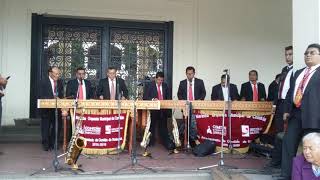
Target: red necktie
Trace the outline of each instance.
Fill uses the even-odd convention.
[[[163,100],[163,96],[161,92],[160,86],[162,85],[160,83],[158,84],[157,85],[158,99],[159,100]]]
[[[78,97],[78,99],[83,100],[84,99],[83,94],[83,90],[82,85],[80,82],[78,87],[79,91],[78,94],[79,92]]]
[[[253,86],[254,86],[253,89],[253,101],[258,101],[258,92],[256,83],[254,83]]]
[[[112,84],[111,85],[111,98],[109,99],[114,100],[115,100],[115,93],[114,80],[111,80]]]
[[[311,68],[307,68],[307,69],[303,77],[303,78],[299,84],[294,100],[294,103],[297,108],[299,108],[301,106],[301,102],[302,100],[304,87],[310,74],[311,74],[310,69]]]
[[[193,84],[189,83],[188,94],[189,99],[187,100],[191,101],[194,100],[193,95],[192,85]]]

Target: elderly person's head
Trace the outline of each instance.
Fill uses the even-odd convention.
[[[320,133],[310,133],[306,135],[305,135],[302,140],[303,142],[303,154],[306,160],[310,163],[319,167],[320,167]]]

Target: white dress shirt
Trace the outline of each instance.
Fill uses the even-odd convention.
[[[293,97],[293,101],[294,101],[299,85],[301,81],[302,81],[305,74],[307,70],[307,68],[305,68],[299,75],[297,79],[296,79],[294,91]],[[304,87],[304,89],[302,91],[304,92],[311,78],[315,72],[316,70],[320,65],[319,63],[318,65],[312,66],[310,70],[310,74],[306,80]]]

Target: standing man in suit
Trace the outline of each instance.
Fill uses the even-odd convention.
[[[149,145],[154,145],[155,141],[156,131],[156,127],[157,127],[159,135],[162,141],[162,142],[167,150],[172,151],[174,150],[175,146],[171,139],[168,132],[167,121],[168,116],[170,115],[168,110],[164,109],[160,109],[162,110],[152,110],[151,113],[151,122],[150,127],[151,137]],[[169,93],[169,89],[167,85],[164,81],[164,73],[162,72],[157,72],[156,75],[155,80],[146,86],[144,90],[143,99],[146,100],[168,100],[170,96]]]
[[[307,48],[304,54],[304,58],[306,67],[299,70],[295,73],[290,83],[290,87],[285,100],[285,104],[283,118],[284,121],[288,121],[288,127],[283,139],[282,150],[282,163],[281,161],[282,174],[286,179],[290,179],[292,168],[292,161],[296,154],[298,146],[302,136],[310,132],[320,132],[320,110],[319,112],[320,102],[319,90],[320,84],[320,44],[310,44]]]
[[[230,83],[230,78],[228,75],[227,82],[227,87],[225,87],[226,83],[226,76],[224,73],[221,77],[221,83],[216,85],[212,87],[211,100],[221,100],[228,101],[228,92],[230,93],[230,97],[231,101],[238,100],[239,100],[239,96],[237,86],[234,84]],[[230,86],[230,92],[228,89]]]
[[[80,67],[76,69],[76,78],[69,81],[68,81],[66,89],[66,97],[69,98],[81,100],[91,99],[93,98],[93,94],[90,81],[86,80],[85,77],[85,68],[81,67]],[[68,121],[68,141],[72,135],[71,126],[71,121]]]
[[[90,81],[86,80],[85,77],[85,68],[81,67],[80,67],[76,69],[76,79],[75,79],[68,81],[66,89],[66,97],[69,97],[74,99],[78,98],[80,100],[92,99],[93,98],[93,94]]]
[[[57,119],[58,123],[58,132],[57,136],[59,137],[62,123],[61,120],[61,112],[59,109],[58,114],[58,119],[55,118],[55,109],[41,109],[41,125],[42,147],[45,152],[54,148],[55,136],[55,122]],[[53,66],[48,69],[48,76],[41,80],[40,85],[40,99],[49,99],[62,98],[64,97],[63,90],[63,83],[61,79],[60,78],[60,71],[58,67],[54,66]]]
[[[268,88],[268,94],[267,101],[277,101],[278,92],[280,80],[281,74],[277,74],[275,78],[270,84]],[[277,102],[273,103],[276,104],[276,103]]]
[[[97,97],[99,97],[99,99],[114,100],[118,99],[119,96],[120,98],[121,99],[128,99],[128,91],[125,83],[123,79],[119,78],[116,77],[116,73],[117,71],[115,67],[108,67],[107,72],[107,78],[101,79],[99,82],[99,84],[97,90]],[[119,95],[117,94],[120,93]]]
[[[264,84],[257,81],[258,79],[258,72],[255,70],[251,70],[249,73],[249,81],[245,83],[242,84],[241,89],[240,96],[241,100],[250,101],[265,101],[266,99],[266,95],[265,88]]]
[[[0,73],[0,126],[1,128],[2,116],[2,102],[1,100],[4,95],[5,95],[4,90],[6,87],[8,81],[7,78],[2,77]]]
[[[272,160],[267,166],[274,168],[277,168],[281,166],[282,152],[282,139],[281,139],[284,129],[284,125],[283,117],[285,105],[285,99],[287,95],[290,85],[291,78],[293,74],[293,48],[292,46],[288,46],[286,47],[285,48],[285,60],[287,64],[287,66],[283,67],[280,75],[277,95],[273,101],[276,106],[275,115],[274,117],[275,129],[276,134],[274,144],[274,148],[272,152]]]
[[[179,100],[186,100],[190,101],[197,100],[204,100],[206,95],[206,92],[203,80],[194,77],[195,75],[195,68],[191,66],[190,66],[186,68],[186,73],[187,79],[180,81],[180,82],[177,94]],[[195,118],[191,118],[190,127],[189,126],[190,132],[190,139],[192,142],[193,140],[195,144],[200,144],[200,143],[197,138],[197,135]],[[184,130],[184,126],[182,126],[180,132]]]

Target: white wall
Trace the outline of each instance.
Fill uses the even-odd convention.
[[[2,39],[0,39],[0,60],[2,73],[12,75],[7,88],[7,94],[3,101],[4,108],[3,117],[3,125],[13,124],[13,118],[29,117],[30,69],[31,15],[33,13],[96,18],[106,18],[160,21],[174,21],[174,32],[173,93],[176,94],[179,81],[185,77],[185,66],[194,65],[197,70],[197,76],[205,80],[207,91],[207,100],[211,96],[211,86],[219,81],[222,69],[227,68],[231,69],[233,81],[238,85],[248,79],[247,74],[249,69],[255,68],[259,71],[261,81],[268,85],[276,74],[284,64],[283,47],[291,43],[291,0],[236,0],[134,0],[54,0],[0,0],[1,26]]]
[[[320,4],[319,0],[311,0],[305,1],[297,0],[293,0],[293,34],[294,56],[294,63],[296,64],[295,68],[299,69],[300,68],[305,67],[304,58],[303,54],[309,44],[315,43],[319,43],[320,39],[320,23],[319,19],[320,15]]]

